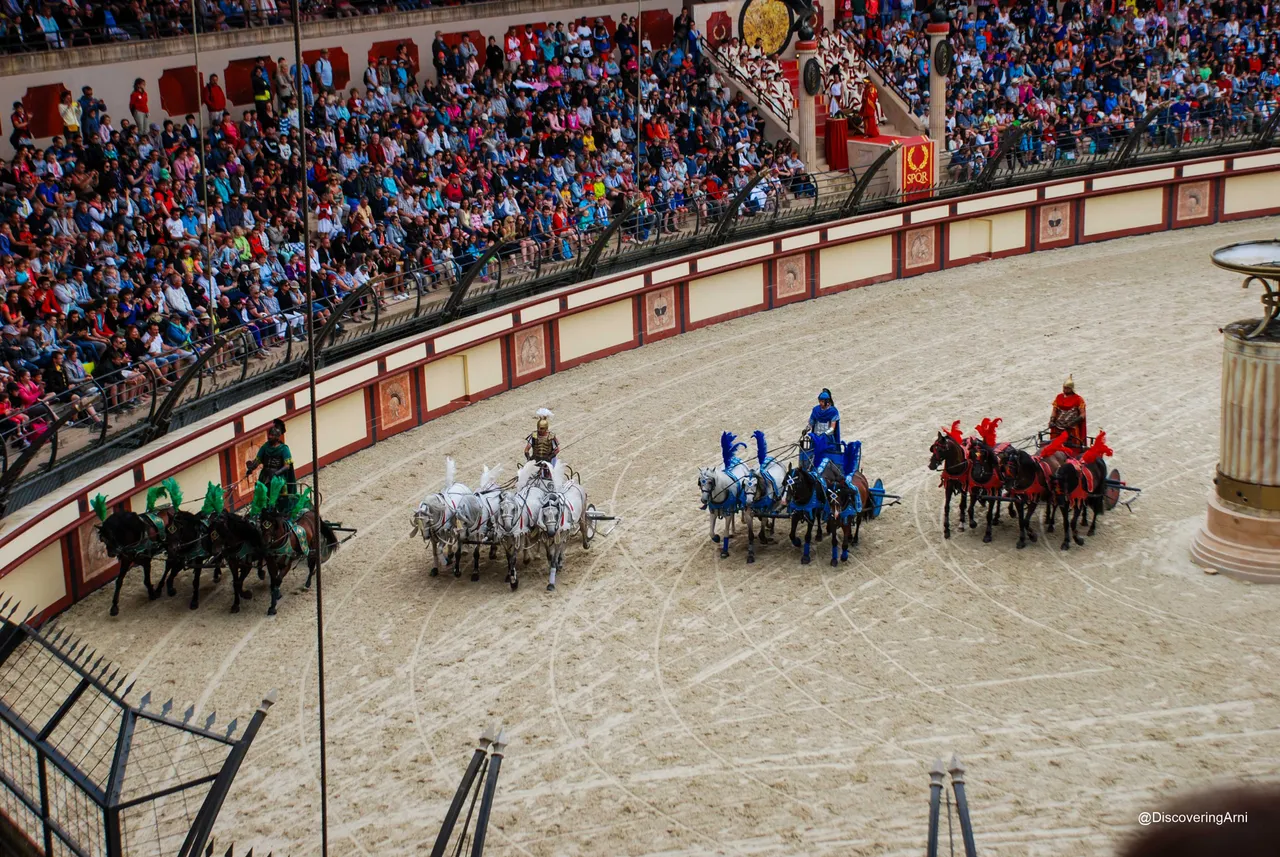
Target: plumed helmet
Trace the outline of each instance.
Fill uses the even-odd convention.
[[[282,419],[276,418],[273,421],[268,431],[268,438],[283,438],[286,430],[286,425]]]
[[[824,388],[818,395],[819,402],[824,401],[828,403],[833,403],[832,395],[828,389]]]
[[[535,415],[537,418],[537,429],[540,434],[549,430],[549,418],[555,415],[549,409],[545,408],[539,408]]]
[[[1074,391],[1074,383],[1073,376],[1069,374],[1063,383],[1063,388]]]

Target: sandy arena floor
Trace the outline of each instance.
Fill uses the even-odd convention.
[[[1054,251],[867,288],[729,322],[567,372],[475,405],[343,461],[321,473],[327,516],[361,528],[326,571],[332,854],[410,854],[428,848],[481,728],[501,717],[512,736],[490,834],[492,855],[919,854],[926,838],[929,763],[956,750],[967,763],[978,848],[993,855],[1104,855],[1168,794],[1224,780],[1277,777],[1279,591],[1203,574],[1186,559],[1216,462],[1221,323],[1256,314],[1257,297],[1207,261],[1212,247],[1276,233],[1278,218]],[[218,824],[219,838],[297,856],[319,853],[313,607],[295,570],[276,619],[266,618],[263,583],[244,614],[229,616],[229,581],[207,585],[201,610],[189,613],[185,596],[150,604],[134,579],[113,621],[106,590],[75,607],[63,620],[136,676],[142,689],[226,718],[248,714],[272,686],[281,692]],[[1088,546],[1061,554],[1055,538],[1016,552],[1016,526],[1003,526],[990,546],[969,530],[943,541],[937,476],[925,470],[934,430],[958,417],[967,431],[984,416],[1001,416],[1006,439],[1035,432],[1068,371],[1089,403],[1090,430],[1104,429],[1127,481],[1146,490],[1137,505],[1105,516]],[[776,444],[794,440],[821,386],[831,387],[844,418],[843,435],[865,441],[864,469],[906,499],[869,526],[847,565],[802,567],[790,546],[767,546],[748,567],[741,541],[720,561],[697,503],[696,466],[717,460],[719,431],[763,428]],[[492,563],[480,582],[428,577],[429,553],[409,532],[410,508],[442,482],[444,455],[456,456],[464,482],[476,483],[482,464],[513,466],[540,405],[552,407],[565,459],[584,474],[591,502],[626,519],[588,552],[571,546],[558,593],[546,593],[543,563],[532,566],[513,595]]]

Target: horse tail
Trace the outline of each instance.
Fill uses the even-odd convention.
[[[328,522],[321,520],[319,523],[320,532],[323,539],[324,549],[322,554],[322,558],[326,558],[336,552],[340,544],[338,540],[337,535],[333,528]]]

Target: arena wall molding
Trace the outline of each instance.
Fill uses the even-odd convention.
[[[319,461],[322,466],[477,401],[574,366],[729,319],[844,290],[1029,252],[1218,222],[1280,214],[1280,149],[1067,180],[934,202],[783,233],[575,285],[513,303],[383,347],[321,371],[317,383]],[[0,536],[0,589],[47,619],[114,579],[117,565],[100,549],[88,500],[101,492],[115,505],[141,510],[148,487],[175,476],[188,497],[202,496],[209,480],[234,485],[229,495],[237,508],[249,502],[250,485],[239,480],[273,418],[285,418],[296,461],[311,461],[309,395],[305,380],[285,385],[170,435],[73,482],[10,515]]]

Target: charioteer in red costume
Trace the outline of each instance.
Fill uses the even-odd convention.
[[[1078,451],[1084,449],[1088,441],[1085,399],[1075,392],[1073,377],[1069,375],[1063,384],[1063,391],[1054,399],[1052,412],[1048,427],[1053,436],[1063,432],[1068,436],[1067,445]]]

